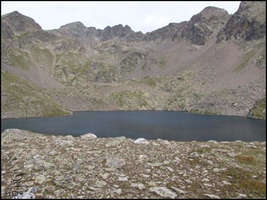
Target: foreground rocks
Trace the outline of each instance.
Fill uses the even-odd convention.
[[[144,140],[134,140],[123,137],[113,138],[98,138],[90,134],[81,137],[44,135],[16,129],[8,129],[1,134],[1,198],[8,198],[12,197],[21,198],[130,198],[266,198],[266,142],[218,142],[214,141],[206,142],[184,142],[166,141],[161,139],[144,142],[135,142]]]

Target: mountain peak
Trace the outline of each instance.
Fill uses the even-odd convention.
[[[127,25],[123,26],[122,24],[117,24],[119,25],[109,26],[105,27],[102,34],[102,38],[105,40],[106,40],[110,39],[114,37],[118,37],[122,38],[127,36],[128,35],[132,33],[136,33],[130,28],[131,27]]]
[[[13,32],[21,34],[21,33],[39,31],[37,30],[41,30],[41,26],[33,20],[33,19],[22,14],[17,11],[13,11],[13,12],[7,14],[1,17],[1,20],[8,25]]]
[[[219,16],[228,15],[228,12],[224,9],[216,7],[210,6],[209,6],[205,8],[199,13],[207,17],[214,16]]]
[[[219,8],[210,6],[205,8],[204,8],[201,12],[193,16],[192,17],[182,32],[182,37],[187,39],[191,41],[194,44],[201,45],[205,45],[206,42],[211,35],[219,30],[220,30],[230,17],[230,16],[226,10]]]
[[[64,25],[60,27],[60,29],[64,28],[71,29],[86,29],[86,27],[82,22],[78,21],[70,23]]]

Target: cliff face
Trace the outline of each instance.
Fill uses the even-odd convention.
[[[266,33],[266,2],[252,1],[242,1],[238,10],[229,20],[226,25],[217,36],[218,41],[224,40],[239,39],[248,40],[246,41],[253,40],[257,40],[262,38],[265,37]]]
[[[223,9],[212,7],[208,7],[192,17],[189,22],[173,23],[149,33],[135,32],[128,26],[118,25],[101,30],[93,27],[87,27],[80,22],[75,22],[61,26],[59,29],[44,31],[34,20],[19,13],[15,12],[2,16],[1,43],[2,55],[1,64],[2,92],[1,97],[3,117],[38,116],[64,114],[68,111],[81,110],[171,110],[232,115],[265,117],[265,106],[254,115],[253,109],[258,107],[258,102],[265,101],[266,82],[265,25],[265,2],[242,2],[238,11],[231,16]]]
[[[218,31],[226,23],[230,16],[229,15],[225,10],[213,7],[207,7],[202,11],[198,14],[193,16],[189,22],[186,27],[182,32],[182,37],[188,39],[194,44],[200,45],[204,45],[213,33]]]

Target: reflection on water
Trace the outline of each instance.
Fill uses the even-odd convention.
[[[242,117],[228,116],[201,115],[182,112],[168,111],[84,111],[81,112],[75,112],[72,116],[48,118],[34,118],[6,119],[2,121],[1,131],[8,128],[15,128],[50,134],[55,134],[79,136],[79,135],[90,132],[95,134],[99,137],[111,137],[124,136],[130,138],[136,138],[141,137],[149,139],[156,139],[158,138],[170,140],[185,141],[189,141],[193,140],[200,141],[214,140],[221,141],[232,141],[236,140],[251,141],[266,141],[266,120],[255,120]]]

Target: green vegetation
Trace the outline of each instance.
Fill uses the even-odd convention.
[[[62,116],[69,115],[72,113],[69,111],[67,111],[62,108],[62,107],[57,104],[52,102],[53,101],[49,101],[48,104],[43,104],[42,116],[47,117],[51,117]]]
[[[117,104],[122,108],[133,109],[145,107],[145,108],[149,106],[150,107],[147,100],[144,92],[135,90],[137,91],[123,90],[125,91],[115,92],[117,93],[112,93],[111,98]]]
[[[17,67],[21,68],[25,70],[29,69],[29,67],[35,65],[32,62],[28,53],[22,50],[18,49],[10,49],[8,52],[8,60],[11,66]]]
[[[166,61],[164,57],[160,57],[159,62],[159,66],[162,68],[166,66]]]
[[[237,190],[237,188],[241,188],[242,192],[248,194],[250,194],[250,196],[255,198],[255,196],[259,197],[266,197],[266,183],[264,183],[263,184],[262,179],[256,179],[252,177],[253,175],[253,173],[249,171],[245,170],[241,168],[228,168],[227,170],[222,172],[222,176],[228,177],[227,176],[233,177],[231,179],[232,184],[230,188],[229,186],[228,192],[232,192],[232,190]]]
[[[9,112],[11,111],[17,113],[17,116],[25,117],[34,116],[45,116],[47,117],[64,115],[71,114],[71,112],[65,110],[46,95],[42,89],[25,80],[18,77],[7,72],[3,71],[1,74],[2,85],[3,87],[3,92],[6,96],[6,100],[2,104],[3,111]]]
[[[254,118],[262,119],[266,119],[266,98],[264,98],[256,102],[254,106],[251,110],[249,115]]]
[[[155,80],[156,79],[148,76],[146,76],[141,82],[146,84],[152,87],[155,87],[157,85],[157,81]]]
[[[253,156],[245,155],[238,155],[236,158],[240,163],[254,165],[256,164],[256,161]]]
[[[37,65],[43,64],[49,66],[51,66],[53,62],[53,56],[49,50],[47,49],[41,49],[41,48],[37,46],[33,46],[31,49],[32,56],[35,62],[39,64]]]

